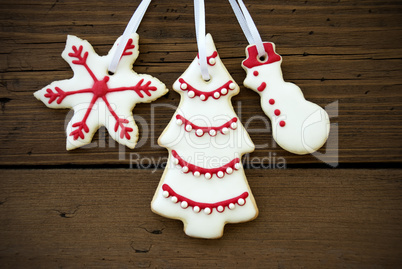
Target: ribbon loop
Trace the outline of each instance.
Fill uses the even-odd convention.
[[[130,38],[131,34],[136,32],[143,17],[151,1],[152,0],[143,0],[137,8],[130,20],[124,32],[116,49],[112,59],[107,70],[113,73],[117,70],[118,65],[124,50],[125,46]]]
[[[258,52],[258,57],[268,57],[264,47],[261,37],[255,24],[250,14],[242,0],[228,0],[235,14],[237,19],[248,42],[251,45],[255,44]]]
[[[207,58],[206,47],[206,42],[205,35],[206,37],[205,22],[205,9],[204,0],[194,0],[194,8],[195,26],[197,43],[201,73],[203,79],[206,81],[210,80],[210,76],[208,70]]]

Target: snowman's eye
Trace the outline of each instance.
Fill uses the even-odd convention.
[[[258,71],[254,71],[253,74],[254,76],[258,76],[259,74],[259,72]]]

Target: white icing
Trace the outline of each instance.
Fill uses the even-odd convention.
[[[204,132],[200,129],[199,128],[196,132],[197,135],[199,136],[203,135]]]
[[[254,151],[254,145],[240,121],[231,125],[235,131],[228,132],[228,128],[223,130],[226,134],[216,135],[217,131],[212,132],[215,136],[205,135],[199,137],[195,134],[201,135],[203,131],[188,132],[181,127],[174,123],[178,114],[190,121],[195,125],[204,127],[221,126],[237,116],[230,101],[232,96],[238,94],[240,88],[233,81],[228,87],[232,90],[222,89],[218,93],[220,99],[215,99],[211,96],[207,99],[202,93],[199,97],[189,98],[188,93],[181,88],[183,84],[177,80],[172,87],[181,95],[181,100],[177,110],[171,121],[157,141],[160,145],[169,149],[169,160],[151,204],[152,210],[156,213],[169,218],[180,219],[184,224],[185,233],[190,236],[204,238],[217,238],[222,236],[224,225],[228,223],[235,223],[253,220],[258,215],[258,211],[252,194],[247,182],[242,165],[235,173],[231,167],[226,169],[227,175],[222,171],[213,176],[209,173],[205,173],[203,177],[197,178],[201,175],[199,171],[194,171],[187,173],[182,173],[180,168],[171,164],[174,159],[171,152],[173,149],[185,162],[207,169],[221,167],[236,158],[241,158],[242,154]],[[205,92],[211,92],[233,80],[218,55],[213,66],[208,66],[211,80],[206,82],[202,79],[198,59],[194,60],[180,78],[196,89]],[[219,205],[215,208],[201,208],[197,206],[192,207],[192,210],[184,209],[179,205],[171,202],[162,195],[162,184],[168,184],[177,194],[199,203],[208,203],[213,204],[235,198],[247,191],[248,195],[243,206],[236,207],[233,203],[224,207]],[[211,35],[206,36],[207,55],[212,55],[216,50]],[[202,210],[206,214],[196,214]]]
[[[182,201],[181,203],[181,207],[185,209],[186,208],[188,207],[188,203],[186,201]]]
[[[204,211],[205,214],[211,214],[211,209],[209,208],[205,208]]]
[[[133,34],[131,38],[135,47],[127,51],[133,53],[130,55],[124,55],[121,59],[116,71],[113,75],[108,75],[108,67],[120,38],[117,40],[112,48],[106,56],[99,56],[88,41],[70,35],[67,37],[66,46],[62,54],[63,59],[69,64],[75,75],[70,79],[55,81],[40,90],[35,92],[34,96],[50,108],[73,108],[74,114],[66,128],[67,138],[66,149],[71,150],[83,146],[90,143],[93,136],[100,126],[106,126],[110,136],[118,142],[130,148],[134,148],[138,139],[138,128],[134,121],[132,111],[137,103],[143,102],[147,103],[152,101],[163,95],[168,91],[163,83],[150,75],[138,74],[132,70],[133,63],[137,58],[139,53],[138,48],[138,42],[139,38],[138,34]],[[73,45],[78,49],[82,46],[82,51],[81,56],[88,52],[86,63],[98,81],[103,81],[105,77],[110,77],[106,84],[109,89],[135,86],[139,81],[143,79],[142,86],[149,81],[152,83],[148,86],[156,87],[156,91],[151,91],[151,96],[147,96],[143,91],[143,99],[133,90],[120,91],[118,92],[108,92],[105,96],[110,105],[119,118],[128,120],[128,123],[124,123],[124,127],[134,129],[128,133],[130,138],[119,136],[122,130],[121,126],[115,131],[116,120],[102,97],[98,97],[93,105],[86,122],[89,132],[83,131],[84,138],[79,137],[75,140],[71,133],[77,130],[73,125],[83,120],[92,100],[95,96],[94,92],[80,93],[66,96],[59,105],[57,99],[49,104],[49,98],[45,96],[48,89],[56,94],[56,87],[68,94],[78,90],[91,89],[94,85],[94,79],[83,65],[79,65],[72,62],[78,59],[68,55],[73,51]]]
[[[272,126],[272,134],[274,139],[283,149],[296,154],[305,154],[313,152],[322,147],[328,138],[330,125],[329,118],[325,110],[310,101],[305,100],[302,92],[299,87],[292,83],[284,82],[281,69],[282,60],[268,64],[249,68],[242,65],[247,74],[244,85],[260,94],[261,98],[261,105],[266,115],[270,118]],[[261,92],[256,89],[265,81],[267,87]],[[275,110],[279,109],[281,115],[275,116]],[[284,127],[279,126],[281,121],[285,123]],[[273,104],[269,103],[270,98],[274,100]],[[276,45],[272,43],[274,50]],[[257,71],[257,77],[253,74]],[[247,58],[249,56],[246,48]]]
[[[191,98],[193,98],[195,95],[194,91],[188,91],[188,96]],[[185,84],[184,83],[184,85],[185,85]]]
[[[209,132],[210,136],[215,136],[217,133],[215,130],[211,129]]]
[[[188,173],[188,167],[187,166],[183,166],[182,168],[182,172],[186,173],[187,171]]]

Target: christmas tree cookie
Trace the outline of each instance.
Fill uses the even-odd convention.
[[[184,231],[188,236],[203,238],[218,238],[222,236],[225,224],[249,221],[257,217],[258,211],[241,162],[241,155],[254,151],[254,145],[233,109],[231,102],[231,97],[239,93],[239,87],[233,80],[220,59],[211,36],[206,35],[207,64],[211,79],[206,82],[202,77],[197,56],[185,72],[173,85],[173,89],[181,95],[181,101],[171,121],[158,140],[159,144],[169,150],[169,159],[159,185],[154,196],[151,206],[154,212],[165,217],[181,220],[184,224]]]

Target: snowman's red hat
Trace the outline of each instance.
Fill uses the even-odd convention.
[[[264,42],[263,45],[268,57],[265,60],[261,61],[258,56],[258,52],[256,46],[257,45],[251,45],[246,48],[247,57],[242,63],[243,66],[249,68],[268,64],[276,62],[281,60],[281,56],[276,53],[274,47],[273,43],[269,42]]]

